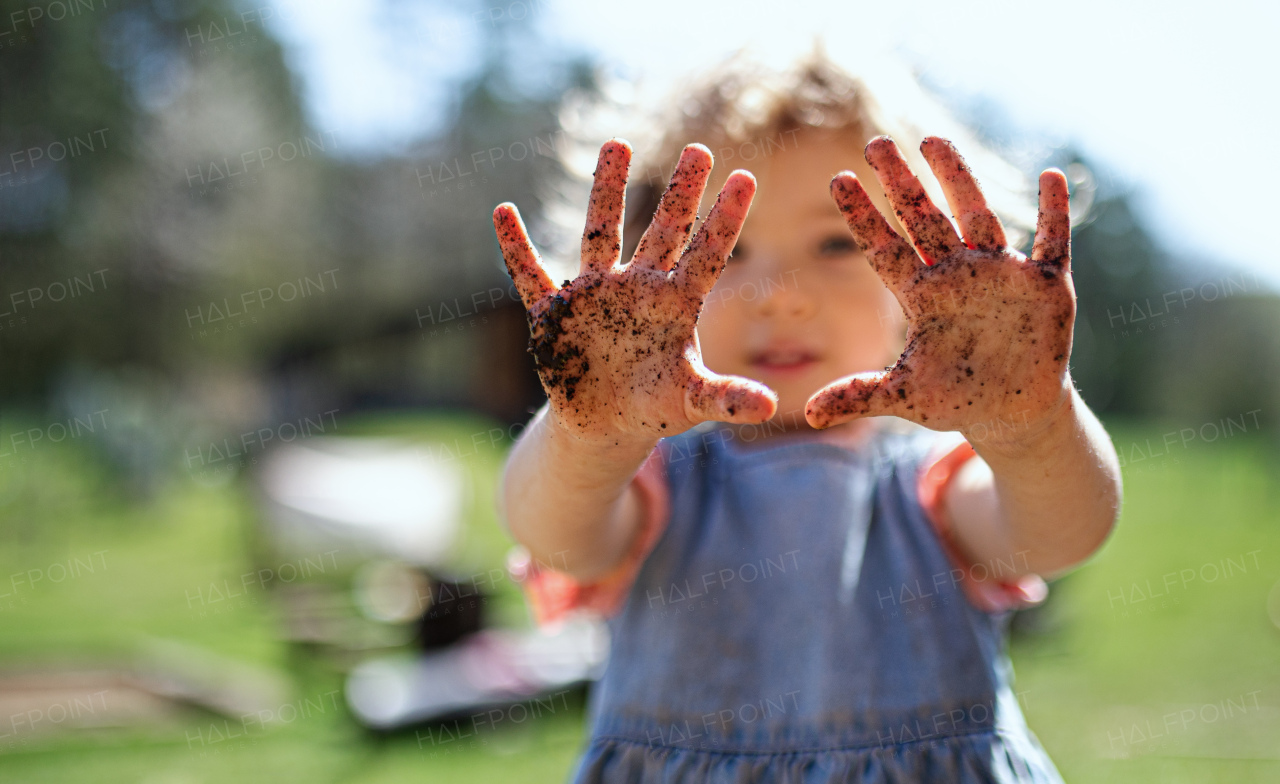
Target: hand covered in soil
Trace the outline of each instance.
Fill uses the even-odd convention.
[[[579,276],[557,289],[542,266],[514,204],[498,205],[492,217],[506,265],[526,307],[531,335],[529,346],[549,402],[551,416],[575,435],[591,441],[633,442],[674,435],[707,420],[750,423],[766,421],[776,410],[776,395],[756,381],[712,373],[703,365],[695,328],[704,301],[724,266],[746,216],[756,186],[752,175],[740,170],[731,174],[698,234],[688,241],[712,167],[712,155],[703,145],[686,146],[663,198],[630,263],[620,264],[625,191],[632,150],[626,142],[613,139],[601,147],[583,235]]]
[[[869,143],[865,154],[911,242],[901,237],[878,212],[853,172],[841,172],[831,181],[831,191],[858,245],[902,306],[908,322],[906,347],[894,366],[882,372],[860,373],[831,383],[810,397],[805,416],[814,427],[828,427],[862,416],[894,415],[939,431],[958,430],[976,441],[1010,442],[1039,430],[1067,400],[1071,391],[1068,369],[1076,300],[1070,270],[1070,226],[1067,181],[1062,173],[1053,168],[1041,174],[1038,223],[1031,259],[1008,246],[1002,224],[988,206],[975,179],[950,142],[931,136],[921,147],[961,228],[963,240],[928,196],[891,139],[882,136]]]

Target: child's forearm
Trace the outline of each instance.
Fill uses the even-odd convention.
[[[592,442],[581,439],[556,421],[554,414],[545,406],[527,427],[512,450],[504,474],[501,495],[502,512],[511,535],[528,549],[533,559],[584,581],[601,576],[621,560],[639,525],[642,511],[638,494],[629,488],[637,471],[656,446],[656,440],[606,440]]]
[[[622,265],[623,211],[632,148],[624,141],[613,138],[601,147],[589,202],[578,276],[557,288],[551,280],[514,205],[502,204],[493,211],[494,227],[505,262],[528,314],[532,353],[549,403],[516,443],[506,469],[500,500],[509,531],[537,560],[583,581],[599,577],[621,562],[640,527],[647,501],[632,480],[661,437],[675,436],[707,420],[760,424],[775,413],[777,396],[756,381],[712,373],[703,363],[695,329],[704,301],[726,263],[755,192],[755,180],[747,171],[732,172],[696,234],[691,234],[713,162],[709,149],[697,144],[686,146],[652,222],[631,260]]]
[[[1117,454],[1103,427],[1072,387],[1061,408],[1044,425],[1016,440],[999,442],[970,439],[983,461],[971,461],[955,479],[956,492],[947,492],[948,512],[975,562],[1014,564],[1019,572],[1033,572],[1049,577],[1073,567],[1094,552],[1110,533],[1120,509],[1122,486]],[[975,488],[984,486],[987,492],[974,492]]]

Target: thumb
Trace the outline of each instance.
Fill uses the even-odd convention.
[[[902,374],[896,370],[860,373],[837,380],[818,391],[807,402],[805,414],[807,422],[813,427],[820,429],[840,424],[857,418],[869,416],[900,415],[902,403],[898,394],[902,389]]]
[[[709,420],[728,422],[739,424],[758,424],[771,419],[777,409],[777,394],[761,383],[741,377],[715,374],[703,368],[700,372],[695,371],[686,388],[685,402],[686,414],[691,422],[696,423]]]

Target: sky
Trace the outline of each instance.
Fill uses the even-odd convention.
[[[1259,271],[1263,278],[1280,286],[1280,242],[1266,239],[1265,231],[1280,224],[1273,216],[1280,165],[1272,140],[1280,123],[1280,105],[1274,84],[1280,77],[1280,2],[1217,0],[1211,3],[1078,0],[1072,2],[913,0],[909,3],[740,0],[726,3],[674,0],[616,3],[587,0],[481,0],[473,5],[437,4],[445,12],[406,11],[412,4],[366,0],[314,4],[304,0],[280,0],[272,23],[301,82],[311,121],[347,141],[346,149],[367,153],[400,149],[438,123],[450,82],[468,70],[485,25],[536,24],[544,41],[564,51],[589,52],[655,90],[698,72],[744,46],[780,64],[809,49],[819,33],[828,49],[869,66],[892,59],[920,68],[941,88],[994,105],[1016,128],[1042,138],[1075,145],[1140,194],[1144,214],[1175,251]]]

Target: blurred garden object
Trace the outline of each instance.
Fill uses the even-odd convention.
[[[317,437],[284,446],[268,456],[260,481],[267,534],[278,554],[286,560],[311,557],[337,550],[363,560],[378,557],[392,558],[427,569],[447,567],[451,549],[457,540],[462,512],[463,482],[460,470],[422,447],[386,439],[370,439]]]
[[[320,645],[349,654],[378,649],[402,649],[355,665],[347,681],[347,699],[359,721],[379,731],[511,705],[565,691],[598,677],[608,647],[607,629],[599,618],[583,615],[549,630],[487,630],[485,608],[498,584],[512,578],[500,568],[464,577],[456,554],[463,532],[465,480],[460,466],[443,451],[387,438],[324,437],[291,444],[268,455],[259,478],[268,554],[257,557],[283,610],[284,637],[294,642]]]
[[[423,445],[378,438],[311,438],[271,452],[259,477],[266,550],[257,559],[283,609],[284,636],[291,641],[323,644],[354,651],[412,644],[424,649],[448,645],[481,628],[480,597],[471,602],[450,602],[442,609],[431,605],[439,593],[455,598],[479,593],[437,576],[451,572],[465,512],[463,501],[465,479],[461,468]]]
[[[313,580],[275,585],[274,594],[282,610],[283,638],[296,643],[321,644],[351,651],[412,645],[421,650],[430,650],[447,646],[482,628],[484,604],[490,597],[472,585],[441,580],[414,566],[393,560],[372,560],[358,568],[351,585],[344,580]]]
[[[467,635],[480,631],[484,622],[484,606],[488,596],[481,590],[478,581],[470,584],[435,578],[406,564],[392,561],[382,561],[368,564],[357,577],[356,593],[361,609],[367,617],[390,623],[408,623],[413,625],[415,641],[422,650],[431,650],[449,646]]]
[[[471,635],[465,641],[442,650],[415,657],[381,657],[363,663],[352,672],[346,684],[347,700],[357,718],[372,729],[387,730],[417,723],[469,716],[483,717],[488,710],[555,695],[599,677],[608,653],[608,633],[603,623],[591,616],[581,615],[554,627],[520,632],[490,630]]]

